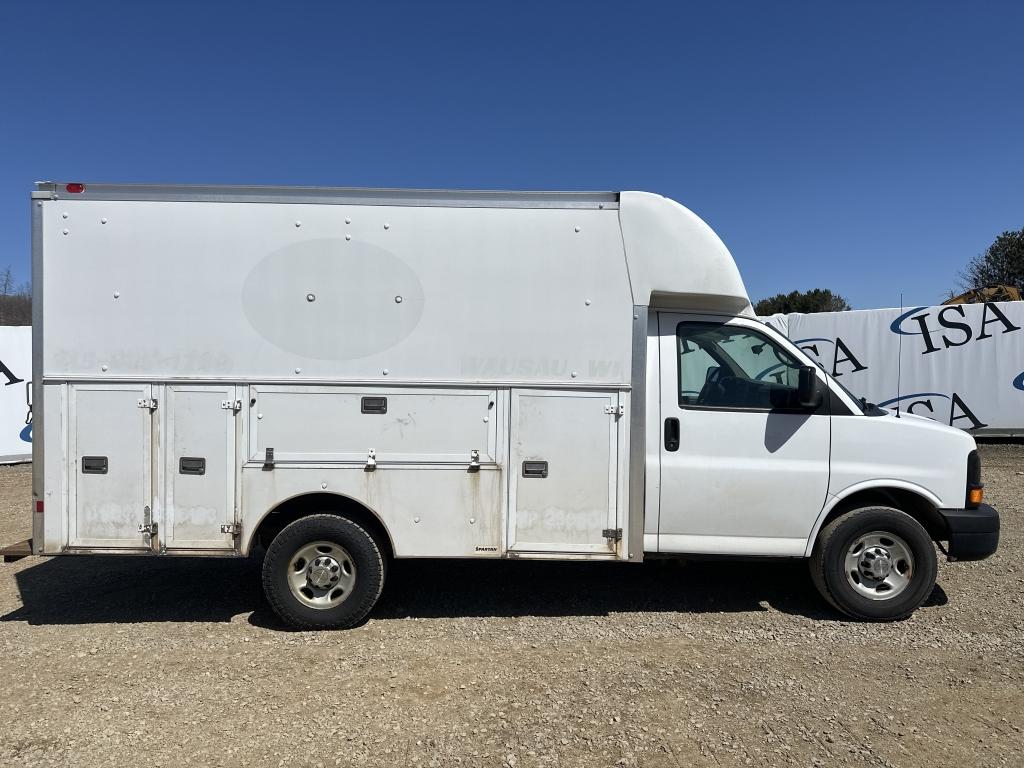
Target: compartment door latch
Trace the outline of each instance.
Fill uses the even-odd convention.
[[[153,551],[155,553],[159,552],[158,531],[158,523],[153,518],[151,506],[145,506],[143,523],[139,525],[138,530],[148,540],[147,543]]]

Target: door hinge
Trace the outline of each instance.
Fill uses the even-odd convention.
[[[620,417],[624,415],[624,405],[606,405],[604,409],[605,414],[610,415],[615,415],[616,417]]]
[[[622,528],[616,528],[614,529],[604,529],[602,532],[604,538],[611,540],[618,541],[622,540],[623,533]]]
[[[156,410],[158,406],[158,400],[153,398],[144,398],[138,400],[137,404],[139,408],[147,409],[151,411]]]
[[[239,412],[242,408],[242,402],[239,398],[235,400],[222,400],[220,405],[221,409],[230,410],[234,412]]]
[[[235,523],[225,524],[220,526],[220,530],[222,534],[230,534],[234,536],[239,536],[241,533],[241,524],[236,522]]]

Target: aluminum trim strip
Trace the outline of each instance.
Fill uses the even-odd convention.
[[[33,199],[137,201],[192,202],[226,202],[400,206],[517,208],[590,209],[618,210],[619,192],[447,190],[411,189],[376,189],[317,187],[181,185],[99,184],[84,182],[85,190],[81,193],[66,193],[64,182],[37,182]]]

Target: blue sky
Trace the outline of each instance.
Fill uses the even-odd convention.
[[[1024,55],[1020,41],[1024,3],[882,2],[691,3],[557,2],[173,2],[49,2],[0,5],[0,268],[9,262],[21,281],[29,276],[28,192],[36,179],[139,182],[542,189],[645,189],[678,199],[710,222],[732,249],[753,299],[792,289],[832,287],[860,308],[913,304],[941,302],[963,265],[1004,230],[1024,228]]]

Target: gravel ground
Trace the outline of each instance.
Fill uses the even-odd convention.
[[[1024,760],[1024,569],[1023,565],[1024,445],[983,445],[987,499],[1003,512],[1002,548],[986,562],[940,565],[939,584],[927,605],[906,621],[885,626],[840,621],[812,591],[804,564],[726,563],[615,565],[545,563],[399,562],[394,567],[380,604],[364,626],[344,633],[287,632],[271,615],[258,589],[257,566],[253,561],[33,557],[0,568],[0,763],[6,765],[237,765],[724,766],[741,765],[1020,766]],[[28,536],[29,467],[0,469],[0,541],[8,543]]]

